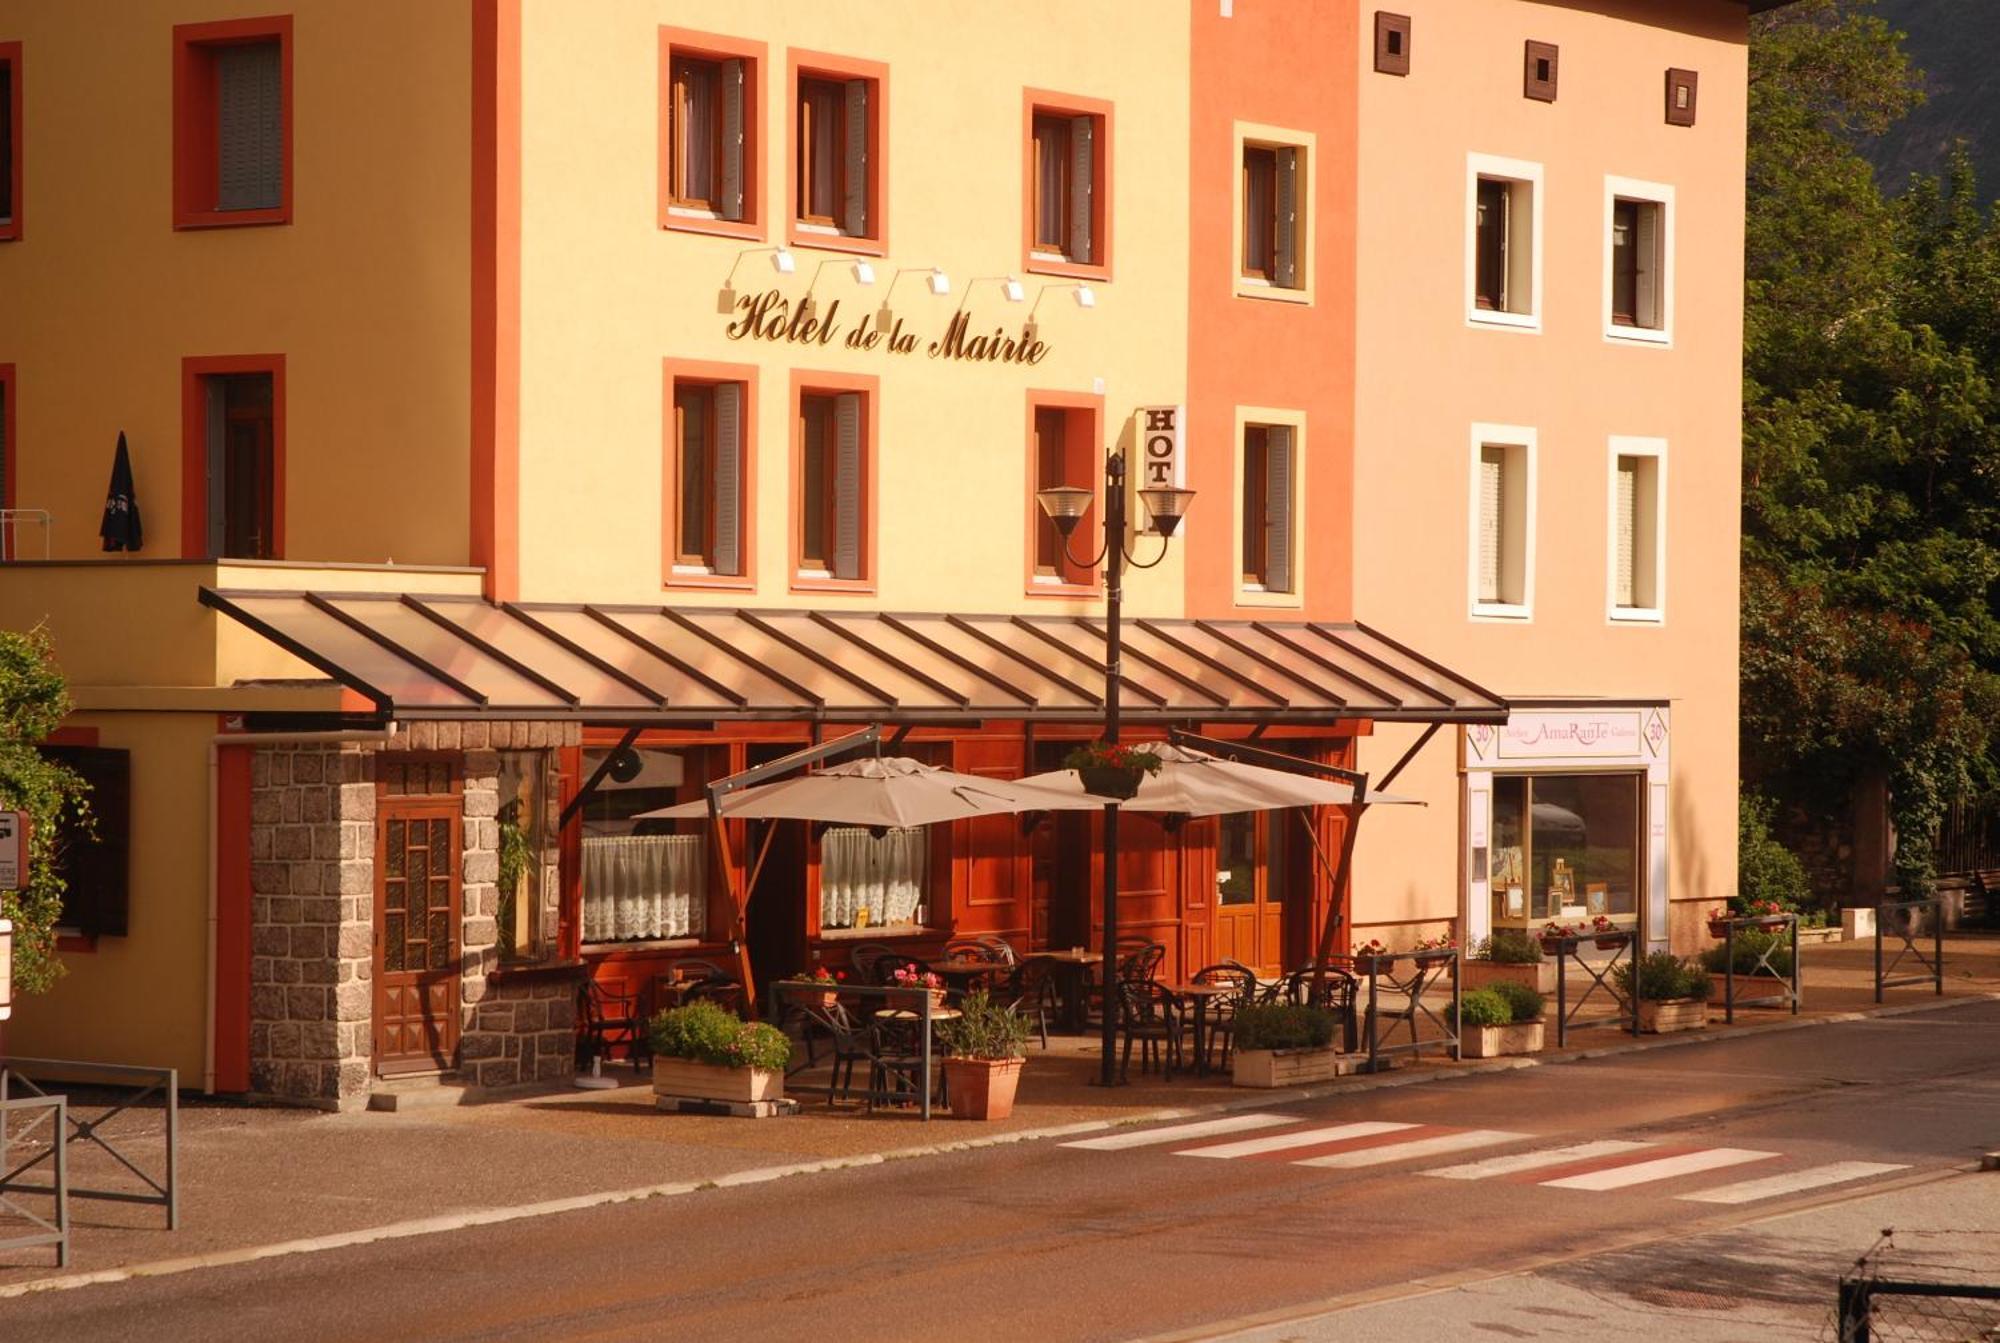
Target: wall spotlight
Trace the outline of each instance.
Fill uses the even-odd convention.
[[[948,275],[942,269],[932,268],[929,273],[926,283],[931,293],[936,296],[944,296],[950,292],[950,283]]]
[[[724,316],[732,314],[738,300],[738,295],[733,286],[733,278],[744,256],[761,253],[769,254],[774,271],[787,276],[795,272],[796,260],[792,253],[782,246],[767,248],[752,248],[739,252],[733,262],[717,295],[717,311]]]

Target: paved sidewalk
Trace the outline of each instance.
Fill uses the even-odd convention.
[[[1115,1124],[1225,1107],[1267,1106],[1297,1094],[1233,1090],[1225,1076],[1163,1080],[1134,1073],[1132,1085],[1108,1091],[1093,1086],[1096,1040],[1069,1037],[1047,1052],[1032,1048],[1014,1118],[998,1124],[922,1123],[907,1111],[864,1115],[857,1105],[830,1111],[809,1099],[799,1117],[764,1121],[664,1115],[652,1108],[650,1090],[624,1068],[619,1091],[568,1091],[473,1106],[337,1115],[190,1102],[182,1110],[183,1230],[168,1234],[160,1209],[75,1200],[72,1274],[346,1233],[426,1219],[476,1217],[498,1209],[670,1185],[669,1194],[748,1173],[823,1163],[887,1160],[972,1141],[1001,1141],[1074,1126]],[[1813,1022],[1873,1008],[1868,944],[1831,944],[1804,949],[1809,1010],[1798,1018],[1768,1009],[1741,1010],[1735,1029],[1711,1028],[1709,1038]],[[1950,938],[1946,1001],[2000,994],[2000,936]],[[1315,1091],[1400,1085],[1529,1064],[1517,1060],[1457,1064],[1428,1059],[1379,1077],[1345,1079]],[[1602,1051],[1696,1042],[1699,1035],[1634,1042],[1612,1030],[1572,1035],[1573,1050],[1541,1055],[1541,1064]],[[0,1287],[59,1276],[47,1250],[0,1252]],[[112,1183],[107,1161],[73,1146],[73,1182]],[[115,1131],[159,1138],[159,1111],[124,1116]],[[1927,989],[1891,992],[1889,1011],[1919,1010],[1939,1002]]]

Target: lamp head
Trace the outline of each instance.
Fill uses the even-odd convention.
[[[1016,277],[1008,276],[1002,279],[1002,289],[1007,302],[1018,303],[1025,301],[1025,290],[1023,285]]]
[[[1136,491],[1148,512],[1152,531],[1164,538],[1171,538],[1183,519],[1195,492],[1190,489],[1174,487],[1145,487]]]
[[[796,258],[790,250],[782,246],[774,249],[771,254],[771,259],[774,270],[780,274],[789,275],[796,272]]]
[[[1074,300],[1079,307],[1086,309],[1092,309],[1095,305],[1095,293],[1087,284],[1079,283],[1075,287],[1073,292]]]
[[[865,286],[874,285],[876,277],[872,264],[866,260],[855,260],[851,268],[853,277],[856,283]]]
[[[936,296],[943,296],[950,293],[950,283],[948,275],[941,269],[933,268],[927,277],[926,283],[931,293]]]
[[[1091,489],[1077,486],[1054,486],[1036,491],[1038,503],[1063,538],[1067,540],[1082,520],[1094,502],[1094,493]]]

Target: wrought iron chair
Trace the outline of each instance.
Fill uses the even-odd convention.
[[[869,1084],[871,1088],[870,1109],[872,1104],[874,1046],[870,1028],[856,1021],[843,1004],[836,1002],[808,1013],[813,1022],[826,1028],[832,1039],[833,1060],[828,1089],[828,1107],[832,1107],[836,1099],[846,1099],[851,1091],[854,1065],[866,1059],[870,1064]]]
[[[1233,1048],[1234,1015],[1240,1007],[1258,1002],[1260,990],[1257,976],[1250,968],[1234,960],[1226,960],[1199,970],[1192,977],[1192,982],[1225,986],[1233,990],[1226,996],[1216,998],[1206,1005],[1197,1000],[1192,1009],[1196,1011],[1213,1011],[1213,1020],[1206,1024],[1206,1042],[1212,1048],[1218,1037],[1221,1042],[1221,1067],[1228,1068]]]
[[[578,990],[578,1018],[582,1043],[586,1057],[611,1061],[614,1050],[621,1046],[625,1049],[627,1062],[638,1068],[642,1060],[651,1057],[638,993],[612,989],[592,979],[586,979]]]
[[[855,945],[850,952],[850,961],[857,981],[866,984],[879,984],[884,983],[892,962],[896,960],[898,954],[893,947],[881,943],[869,942]]]
[[[1151,980],[1156,978],[1165,956],[1165,945],[1158,942],[1148,942],[1129,944],[1121,941],[1118,962],[1118,976],[1124,980]]]
[[[1060,1006],[1053,974],[1053,963],[1046,960],[1032,958],[1014,967],[994,993],[995,1000],[1034,1020],[1044,1049],[1048,1048],[1049,1035],[1048,1024],[1050,1016],[1059,1013]]]
[[[1293,971],[1283,981],[1282,1001],[1320,1007],[1335,1013],[1342,1025],[1342,1049],[1352,1053],[1358,1046],[1358,1006],[1363,976],[1351,957],[1332,957],[1318,965],[1308,965]],[[1323,971],[1318,977],[1318,990],[1314,989],[1316,968]]]
[[[1171,1081],[1176,1067],[1184,1067],[1181,1020],[1174,1000],[1165,987],[1149,979],[1120,980],[1116,986],[1120,1032],[1125,1036],[1120,1068],[1121,1080],[1128,1075],[1132,1048],[1135,1041],[1141,1045],[1142,1075],[1157,1066],[1163,1070],[1164,1080]]]
[[[877,1103],[915,1103],[921,1099],[926,1061],[919,1022],[907,1019],[877,1017],[871,1024],[869,1031],[870,1074],[868,1107],[871,1112]],[[934,1080],[942,1080],[943,1069],[932,1069]]]

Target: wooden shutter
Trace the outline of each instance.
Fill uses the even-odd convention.
[[[1477,597],[1480,602],[1495,603],[1502,601],[1501,582],[1503,544],[1504,486],[1506,448],[1484,446],[1481,450],[1478,502],[1479,507]]]
[[[1616,462],[1614,593],[1614,605],[1627,608],[1637,606],[1635,574],[1635,545],[1637,525],[1637,462],[1635,458],[1622,456]]]
[[[1067,256],[1072,262],[1094,263],[1093,215],[1095,186],[1094,177],[1094,151],[1095,117],[1078,116],[1071,118],[1069,138],[1071,159]]]
[[[711,563],[716,574],[741,575],[741,489],[743,384],[722,382],[713,389],[716,419],[713,518],[714,549]]]
[[[746,62],[739,58],[721,62],[722,138],[718,213],[726,220],[741,220],[744,216],[745,191],[744,184]]]
[[[861,544],[864,474],[862,439],[862,396],[858,393],[842,393],[835,397],[835,460],[834,464],[835,532],[833,543],[832,574],[837,579],[858,579],[862,577]]]
[[[869,98],[868,81],[856,79],[845,81],[845,104],[844,195],[842,219],[842,230],[850,235],[867,236],[869,229],[868,209],[869,185],[872,169],[867,160],[869,120]]]
[[[88,804],[95,819],[95,836],[82,840],[66,836],[58,849],[57,866],[66,883],[60,924],[88,935],[123,936],[127,934],[129,905],[130,753],[124,750],[81,746],[40,746],[43,756],[68,766],[90,785]]]
[[[281,45],[276,40],[218,47],[215,52],[218,114],[218,190],[216,208],[222,211],[277,208],[281,204],[283,174]]]
[[[1294,429],[1290,426],[1268,426],[1265,430],[1266,457],[1265,486],[1266,541],[1264,587],[1268,592],[1293,592],[1294,498]]]
[[[1298,237],[1298,149],[1287,147],[1275,150],[1275,238],[1272,282],[1280,287],[1299,288]]]
[[[1657,329],[1663,327],[1661,271],[1662,254],[1660,250],[1664,205],[1652,202],[1640,202],[1634,211],[1635,225],[1631,244],[1635,250],[1635,291],[1634,318],[1637,325],[1644,328]]]

